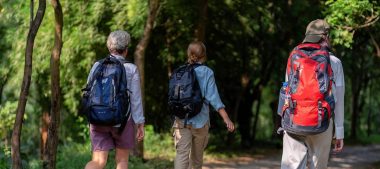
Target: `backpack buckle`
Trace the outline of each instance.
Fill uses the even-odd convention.
[[[322,101],[319,100],[318,103],[318,108],[321,109],[322,107]]]
[[[295,100],[291,100],[290,103],[290,108],[295,109],[297,105],[297,101]]]

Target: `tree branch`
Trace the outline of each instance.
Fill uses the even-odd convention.
[[[371,40],[374,45],[376,49],[376,54],[379,58],[380,56],[380,48],[378,44],[374,38],[371,32],[370,34],[369,32]]]
[[[359,29],[365,28],[370,26],[377,22],[378,21],[380,17],[377,14],[376,16],[372,16],[368,18],[366,22],[362,25],[357,26],[353,27],[347,26],[342,26],[342,28],[347,30],[349,31],[353,31]]]

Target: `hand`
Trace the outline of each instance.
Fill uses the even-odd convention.
[[[144,138],[144,134],[145,136],[144,131],[144,123],[140,124],[137,124],[137,129],[136,138],[138,142],[142,141]]]
[[[229,132],[233,132],[235,128],[234,129],[234,125],[233,123],[228,116],[228,115],[224,108],[220,108],[218,111],[218,112],[223,119],[225,124],[226,124],[226,126]]]
[[[232,121],[228,118],[229,119],[224,120],[224,124],[225,123],[227,128],[229,132],[233,132],[235,128],[234,129],[234,125]]]
[[[336,139],[335,144],[333,151],[336,152],[341,152],[343,149],[344,142],[343,139]]]

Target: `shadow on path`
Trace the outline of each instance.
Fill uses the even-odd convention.
[[[343,152],[337,154],[331,153],[330,156],[329,169],[380,169],[380,168],[377,164],[377,168],[372,164],[380,162],[380,145],[368,145],[366,146],[345,146]],[[279,169],[280,167],[281,155],[282,151],[280,150],[273,153],[264,155],[243,156],[229,159],[217,160],[218,159],[206,160],[203,169]]]

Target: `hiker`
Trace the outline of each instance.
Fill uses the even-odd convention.
[[[323,169],[327,168],[330,150],[333,137],[333,126],[335,123],[335,145],[333,149],[334,152],[341,152],[343,148],[344,130],[344,94],[345,90],[344,75],[341,61],[331,52],[330,36],[330,27],[326,21],[321,19],[317,19],[309,23],[306,29],[305,37],[302,43],[293,49],[289,57],[288,62],[286,76],[286,81],[283,86],[284,92],[286,93],[285,102],[282,111],[282,128],[284,128],[283,145],[283,151],[281,165],[281,169],[299,169],[310,168]]]
[[[181,111],[175,116],[174,124],[173,125],[174,133],[173,133],[176,151],[176,156],[174,162],[174,168],[177,169],[189,169],[187,168],[201,169],[203,164],[203,156],[204,150],[208,143],[210,122],[209,111],[209,104],[216,110],[223,119],[228,131],[230,132],[234,131],[234,124],[230,119],[225,109],[225,105],[221,101],[216,85],[213,71],[208,67],[202,64],[206,61],[206,46],[201,42],[196,41],[189,44],[187,51],[188,61],[187,59],[188,64],[181,67],[174,71],[169,84],[169,106],[174,112],[175,106],[171,105],[171,97],[181,97],[179,95],[185,95],[190,92],[190,95],[197,95],[198,100],[203,99],[198,107],[196,103],[194,106],[185,106],[185,109]],[[190,86],[195,86],[195,90],[199,90],[201,94],[193,94],[199,91],[186,91],[186,89],[178,85],[173,85],[171,81],[179,77],[177,73],[180,72],[178,69],[182,70],[182,76],[187,69],[190,73],[185,75],[195,75],[193,79],[195,84]],[[189,107],[196,109],[189,114],[184,112]],[[185,113],[185,115],[178,115],[178,114]],[[170,96],[172,95],[176,95],[178,96]]]
[[[97,125],[104,123],[98,122],[91,117],[89,118],[90,126],[90,136],[92,148],[92,160],[88,162],[85,168],[88,169],[101,169],[106,166],[109,150],[116,149],[115,157],[117,169],[127,169],[130,150],[132,150],[135,146],[135,137],[138,141],[142,141],[144,137],[144,127],[145,119],[143,113],[142,101],[141,97],[140,78],[137,67],[133,64],[127,61],[128,47],[130,40],[130,36],[128,32],[119,30],[110,33],[107,40],[107,45],[110,55],[104,60],[96,62],[93,66],[88,77],[88,82],[91,86],[94,83],[102,83],[103,91],[105,86],[106,87],[108,79],[99,79],[93,76],[100,76],[105,77],[102,75],[110,72],[99,72],[108,68],[106,67],[101,67],[102,61],[110,63],[113,62],[120,65],[120,70],[113,71],[114,73],[123,72],[125,73],[119,73],[121,77],[114,82],[110,83],[112,86],[117,84],[121,87],[126,86],[123,92],[130,94],[129,95],[129,100],[124,97],[118,102],[122,102],[122,106],[130,106],[129,108],[131,116],[120,118],[125,118],[126,124],[122,122],[118,124],[110,126],[104,125]],[[111,93],[106,91],[101,94],[105,95]],[[122,94],[121,91],[119,93],[115,93],[113,96]],[[135,125],[137,127],[136,134],[134,129]],[[91,120],[97,123],[95,124],[91,124]],[[97,100],[100,96],[94,96]],[[96,82],[95,80],[98,80],[102,82]],[[99,99],[103,99],[101,95]],[[128,110],[121,110],[124,112]],[[114,88],[113,86],[108,89]],[[115,68],[115,66],[110,68]]]

